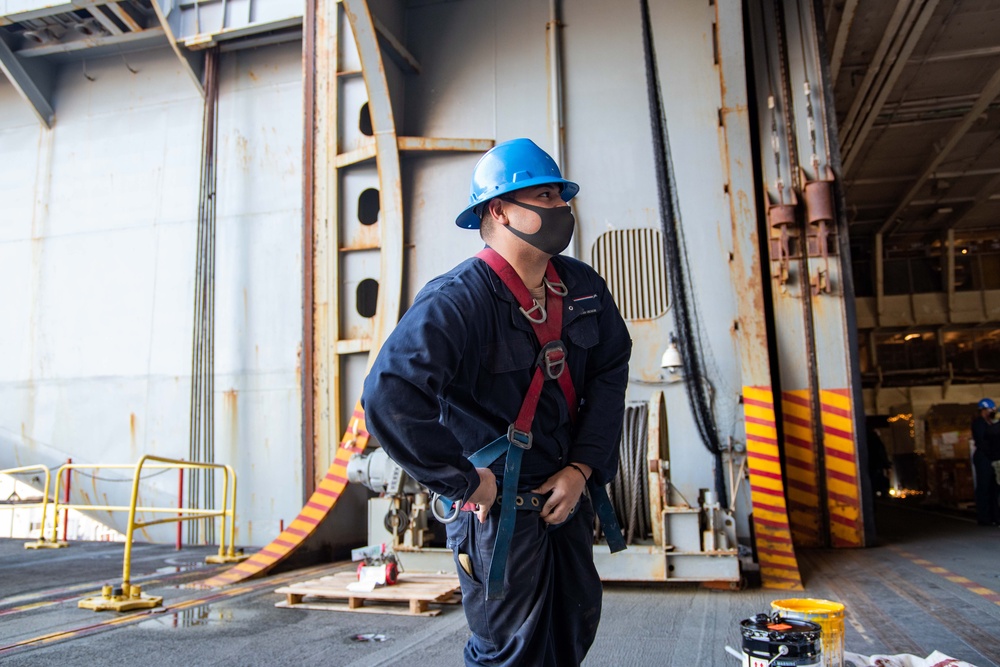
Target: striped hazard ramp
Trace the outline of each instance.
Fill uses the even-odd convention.
[[[223,586],[248,579],[265,573],[293,552],[311,535],[337,502],[348,483],[347,464],[351,457],[363,451],[369,438],[364,419],[364,414],[359,401],[351,418],[351,425],[338,446],[334,460],[324,477],[299,514],[280,535],[250,558],[205,581],[201,585],[213,587]]]
[[[785,480],[791,528],[795,545],[802,547],[817,547],[822,545],[819,488],[811,403],[808,389],[782,392],[782,417],[785,464]]]
[[[863,524],[861,514],[858,459],[854,431],[850,391],[846,389],[820,391],[827,500],[830,524],[830,544],[835,547],[859,547],[864,545]]]
[[[791,535],[785,498],[784,482],[778,448],[773,395],[771,387],[744,387],[743,394],[747,443],[747,462],[749,474],[757,555],[764,587],[791,590],[803,590]]]

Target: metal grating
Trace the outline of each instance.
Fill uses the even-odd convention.
[[[659,318],[669,307],[667,277],[661,232],[647,227],[622,230],[613,230],[599,236],[592,247],[591,256],[592,266],[606,280],[622,316],[627,320],[642,320]]]

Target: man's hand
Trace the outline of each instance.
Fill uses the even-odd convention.
[[[469,497],[468,502],[476,505],[475,513],[480,523],[484,523],[488,517],[489,511],[496,499],[497,493],[497,483],[494,473],[488,468],[475,468],[480,478],[480,485],[473,494]]]
[[[550,524],[559,524],[567,520],[571,511],[575,508],[586,485],[587,480],[592,472],[591,468],[585,464],[575,463],[576,468],[569,466],[557,472],[532,492],[544,494],[552,492],[542,509],[541,514],[543,521]]]

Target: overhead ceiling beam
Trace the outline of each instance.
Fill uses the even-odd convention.
[[[906,66],[907,61],[923,34],[940,0],[928,0],[918,12],[911,11],[902,32],[906,37],[895,56],[892,64],[883,80],[874,88],[875,94],[860,115],[860,124],[856,120],[852,129],[856,129],[845,146],[843,168],[844,174],[848,173],[863,149],[865,141],[893,88]]]
[[[845,185],[850,186],[878,185],[887,183],[900,182],[912,182],[916,175],[903,174],[890,176],[853,179],[844,180]],[[959,171],[939,171],[931,175],[931,179],[956,179],[960,178],[1000,174],[1000,168],[987,168],[983,169],[978,169]]]
[[[1000,192],[1000,174],[992,179],[982,188],[977,193],[972,204],[959,213],[947,223],[948,229],[954,229],[961,223],[967,219],[975,212],[979,211],[989,202],[994,201],[998,198],[997,193]]]
[[[897,0],[896,5],[880,41],[871,59],[865,66],[866,71],[843,122],[840,127],[842,150],[846,153],[849,137],[853,134],[855,126],[862,111],[862,106],[875,82],[877,76],[890,59],[889,51],[907,12],[914,0]]]
[[[182,67],[191,79],[202,98],[205,94],[202,82],[202,74],[204,67],[203,54],[195,54],[181,48],[167,17],[169,11],[176,4],[170,0],[161,0],[167,3],[168,11],[164,10],[160,0],[151,0],[151,4],[161,27],[166,35],[169,43],[179,60]]]
[[[27,101],[38,118],[47,128],[51,129],[54,122],[54,111],[50,101],[37,80],[29,72],[3,39],[0,37],[0,68],[11,82],[21,97]]]
[[[1000,93],[1000,70],[997,70],[989,80],[982,90],[978,99],[967,114],[952,129],[942,140],[934,156],[925,167],[921,174],[885,221],[881,228],[879,233],[888,234],[898,225],[900,215],[915,198],[918,192],[931,176],[944,161],[986,109]]]
[[[109,0],[74,0],[62,3],[51,3],[46,0],[35,1],[28,1],[16,3],[17,11],[9,12],[0,16],[0,25],[5,25],[43,18],[49,16],[68,13],[105,3]],[[8,6],[7,10],[15,8]]]
[[[115,36],[121,35],[123,31],[118,26],[113,20],[105,14],[99,6],[92,6],[87,7],[87,11],[110,35]]]
[[[830,81],[835,85],[837,80],[850,30],[853,24],[859,2],[859,0],[847,0],[844,7],[834,40],[830,64]]]

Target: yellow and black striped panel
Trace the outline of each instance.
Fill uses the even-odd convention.
[[[784,491],[784,483],[779,456],[773,397],[771,387],[743,387],[748,463],[756,547],[763,585],[768,588],[791,590],[803,590],[789,526]]]
[[[835,547],[858,547],[864,544],[860,501],[859,470],[854,432],[850,390],[846,389],[822,390],[820,394],[824,441],[824,454],[827,500],[830,522],[830,544]]]
[[[348,483],[347,464],[351,457],[363,451],[369,438],[364,419],[364,413],[359,402],[355,408],[349,429],[344,435],[337,449],[334,461],[316,489],[298,515],[280,535],[250,558],[205,581],[202,585],[215,587],[231,584],[265,573],[299,547],[333,508]]]
[[[783,439],[785,462],[785,481],[787,492],[789,515],[794,543],[802,547],[815,547],[821,544],[818,481],[810,399],[808,389],[782,392]]]

